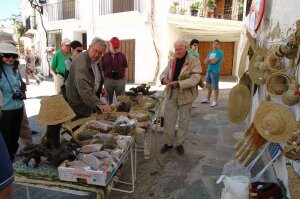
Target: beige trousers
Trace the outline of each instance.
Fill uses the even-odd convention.
[[[23,117],[21,123],[20,135],[19,137],[20,149],[21,151],[27,148],[27,149],[30,148],[34,147],[35,145],[33,142],[31,131],[29,124],[28,118],[26,113],[26,109],[24,105],[23,113]]]
[[[173,89],[172,94],[170,99],[166,99],[165,108],[164,119],[165,117],[164,124],[164,138],[165,144],[167,144],[170,146],[176,144],[176,146],[181,145],[182,145],[186,137],[188,130],[189,123],[191,115],[192,103],[187,104],[183,105],[178,105],[178,98],[179,90],[177,89]],[[177,118],[178,116],[178,127],[176,135],[175,133],[175,129]]]
[[[55,94],[60,94],[61,88],[61,87],[64,83],[64,77],[58,74],[56,75],[54,75],[55,90]]]

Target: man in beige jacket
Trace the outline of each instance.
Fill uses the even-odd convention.
[[[165,143],[161,150],[161,153],[164,153],[168,151],[172,148],[174,143],[176,146],[176,150],[179,155],[183,155],[184,153],[183,143],[186,137],[189,123],[191,115],[192,103],[197,97],[198,93],[197,86],[200,80],[201,65],[199,59],[188,54],[187,49],[187,42],[183,40],[178,40],[174,43],[175,55],[174,59],[170,60],[167,67],[165,68],[160,77],[162,84],[166,85],[166,100],[165,111],[168,112],[164,114],[165,119],[164,124],[164,141]],[[179,117],[177,134],[175,134],[175,128],[176,122],[178,115]]]

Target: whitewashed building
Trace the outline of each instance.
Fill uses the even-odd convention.
[[[242,25],[241,21],[224,19],[227,18],[237,18],[236,15],[231,14],[225,9],[235,5],[238,0],[221,0],[217,1],[214,18],[207,18],[205,0],[200,1],[202,6],[197,16],[190,16],[190,11],[189,7],[196,0],[179,0],[176,13],[169,13],[173,4],[172,0],[161,1],[157,0],[146,1],[140,0],[130,0],[126,1],[120,0],[46,0],[35,1],[23,0],[22,5],[22,15],[27,29],[26,38],[23,38],[26,47],[32,48],[40,52],[44,61],[43,68],[43,73],[48,74],[46,47],[51,47],[55,49],[59,49],[62,38],[67,37],[72,40],[78,40],[83,43],[86,50],[93,37],[97,36],[109,41],[111,37],[116,36],[121,40],[121,50],[127,57],[129,64],[129,82],[140,83],[156,82],[158,73],[165,67],[168,60],[169,52],[173,50],[173,42],[180,38],[185,39],[188,41],[195,38],[201,41],[199,49],[202,61],[212,46],[211,42],[216,39],[220,40],[224,46],[225,57],[222,68],[221,75],[237,75],[236,63],[237,57],[237,49]],[[185,12],[179,14],[179,10],[185,9]],[[203,66],[204,74],[206,70]]]

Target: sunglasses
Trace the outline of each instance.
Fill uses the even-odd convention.
[[[193,44],[193,46],[199,46],[197,44]]]
[[[79,53],[81,53],[83,51],[81,50],[75,50]]]
[[[19,58],[18,57],[18,56],[19,55],[10,53],[7,53],[3,54],[3,57],[7,58],[11,58],[11,57],[15,59]]]

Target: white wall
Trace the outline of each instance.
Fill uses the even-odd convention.
[[[290,0],[274,0],[270,1],[266,0],[266,8],[264,16],[260,26],[256,32],[251,32],[253,36],[256,40],[256,44],[257,48],[263,48],[274,49],[274,46],[287,43],[287,38],[295,32],[295,22],[300,19],[300,14],[299,9],[300,5],[300,1]],[[251,115],[251,118],[253,118],[255,111],[262,101],[264,101],[267,93],[265,85],[261,85],[253,99]],[[282,181],[287,182],[287,178],[285,166],[285,158],[279,158],[273,165],[275,169],[277,177]],[[292,106],[285,106],[295,115],[296,120],[300,120],[300,102],[296,105]],[[283,104],[280,97],[272,97],[271,100],[277,103]],[[240,43],[241,44],[245,43],[246,37],[243,37]],[[284,61],[287,67],[289,60],[285,58]],[[297,76],[300,77],[299,71]],[[299,80],[298,78],[298,83],[300,83]],[[300,168],[299,164],[298,167]]]

